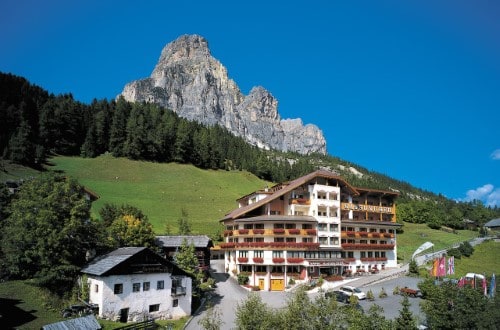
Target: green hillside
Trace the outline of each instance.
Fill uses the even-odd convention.
[[[147,215],[156,233],[165,233],[166,223],[170,225],[173,234],[177,232],[177,221],[180,217],[183,207],[188,213],[188,218],[194,233],[205,234],[215,234],[220,228],[217,221],[237,206],[235,199],[268,185],[268,183],[247,172],[241,171],[203,170],[190,165],[185,165],[173,163],[156,163],[141,161],[134,161],[123,158],[115,158],[109,155],[104,155],[96,158],[58,157],[50,159],[53,164],[49,170],[62,172],[77,179],[80,183],[97,193],[101,197],[92,205],[92,214],[98,218],[98,210],[106,203],[111,203],[119,205],[126,203],[137,207]]]
[[[429,228],[426,224],[419,224],[404,222],[403,233],[398,235],[397,242],[398,258],[405,262],[409,262],[414,251],[422,244],[429,241],[434,244],[434,250],[437,251],[448,248],[454,245],[454,244],[469,240],[478,236],[478,232],[469,230],[457,230],[453,233],[446,232],[442,230],[437,230]]]

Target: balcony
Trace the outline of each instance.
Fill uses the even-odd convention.
[[[340,245],[342,246],[342,248],[346,250],[390,250],[394,249],[395,244],[369,244],[349,243],[344,243]]]
[[[368,257],[366,258],[361,258],[359,259],[363,262],[372,262],[383,261],[387,261],[387,258],[385,257]]]
[[[238,259],[237,259],[239,263],[246,263],[248,262],[248,258],[246,257],[238,257]]]
[[[254,257],[253,260],[254,263],[260,263],[260,264],[264,262],[264,259],[261,257]]]
[[[253,234],[257,235],[261,235],[265,233],[265,230],[263,229],[254,229],[252,230]]]
[[[285,229],[281,228],[274,228],[273,230],[273,234],[277,234],[280,235],[285,234]]]
[[[171,296],[175,296],[186,295],[186,287],[178,286],[176,287],[172,287],[171,290]]]
[[[315,236],[317,234],[317,230],[315,229],[306,229],[306,234],[311,236]]]
[[[288,229],[288,233],[291,235],[299,235],[301,233],[300,229]]]
[[[287,258],[287,262],[290,263],[296,264],[304,262],[304,258],[296,258],[290,257],[292,258]]]
[[[272,258],[272,262],[276,264],[281,264],[285,262],[285,258],[279,257],[275,257],[277,258]]]
[[[296,250],[314,250],[319,248],[320,243],[306,242],[237,242],[230,242],[226,243],[221,243],[220,246],[222,250],[247,249],[273,249]]]
[[[292,205],[292,204],[297,205],[310,205],[310,199],[302,198],[292,198],[289,200],[289,204]]]

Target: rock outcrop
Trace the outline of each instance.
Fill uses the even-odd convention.
[[[228,77],[227,70],[219,61],[212,57],[206,39],[197,35],[184,35],[169,44],[163,49],[159,60],[150,77],[127,83],[121,94],[129,102],[153,102],[172,110],[182,117],[209,125],[221,125],[237,136],[241,136],[251,143],[263,148],[298,152],[302,154],[317,153],[326,154],[326,141],[321,131],[317,126],[310,124],[304,126],[301,119],[281,119],[277,110],[278,102],[268,91],[261,87],[254,87],[247,96],[243,95],[236,83]]]

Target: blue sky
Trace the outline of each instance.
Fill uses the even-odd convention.
[[[0,70],[22,76],[55,94],[71,92],[77,100],[88,103],[94,98],[114,99],[126,83],[150,75],[164,46],[183,34],[199,34],[207,39],[212,53],[228,70],[229,75],[246,95],[253,86],[262,85],[278,99],[278,110],[282,118],[302,118],[304,122],[319,125],[327,140],[328,153],[427,190],[460,200],[480,199],[487,205],[500,205],[500,2],[483,0],[385,1],[297,1],[277,2],[256,0],[249,2],[227,1],[67,1],[3,0],[0,4]]]

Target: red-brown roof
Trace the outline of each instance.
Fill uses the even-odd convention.
[[[358,191],[348,183],[343,178],[339,176],[335,173],[324,170],[318,170],[313,172],[289,182],[287,184],[283,183],[283,188],[275,191],[275,192],[259,201],[240,208],[238,208],[227,214],[221,221],[236,219],[244,215],[249,212],[258,208],[278,198],[308,182],[318,177],[330,179],[334,179],[338,180],[343,183],[345,187],[349,190],[355,195],[359,195]]]

